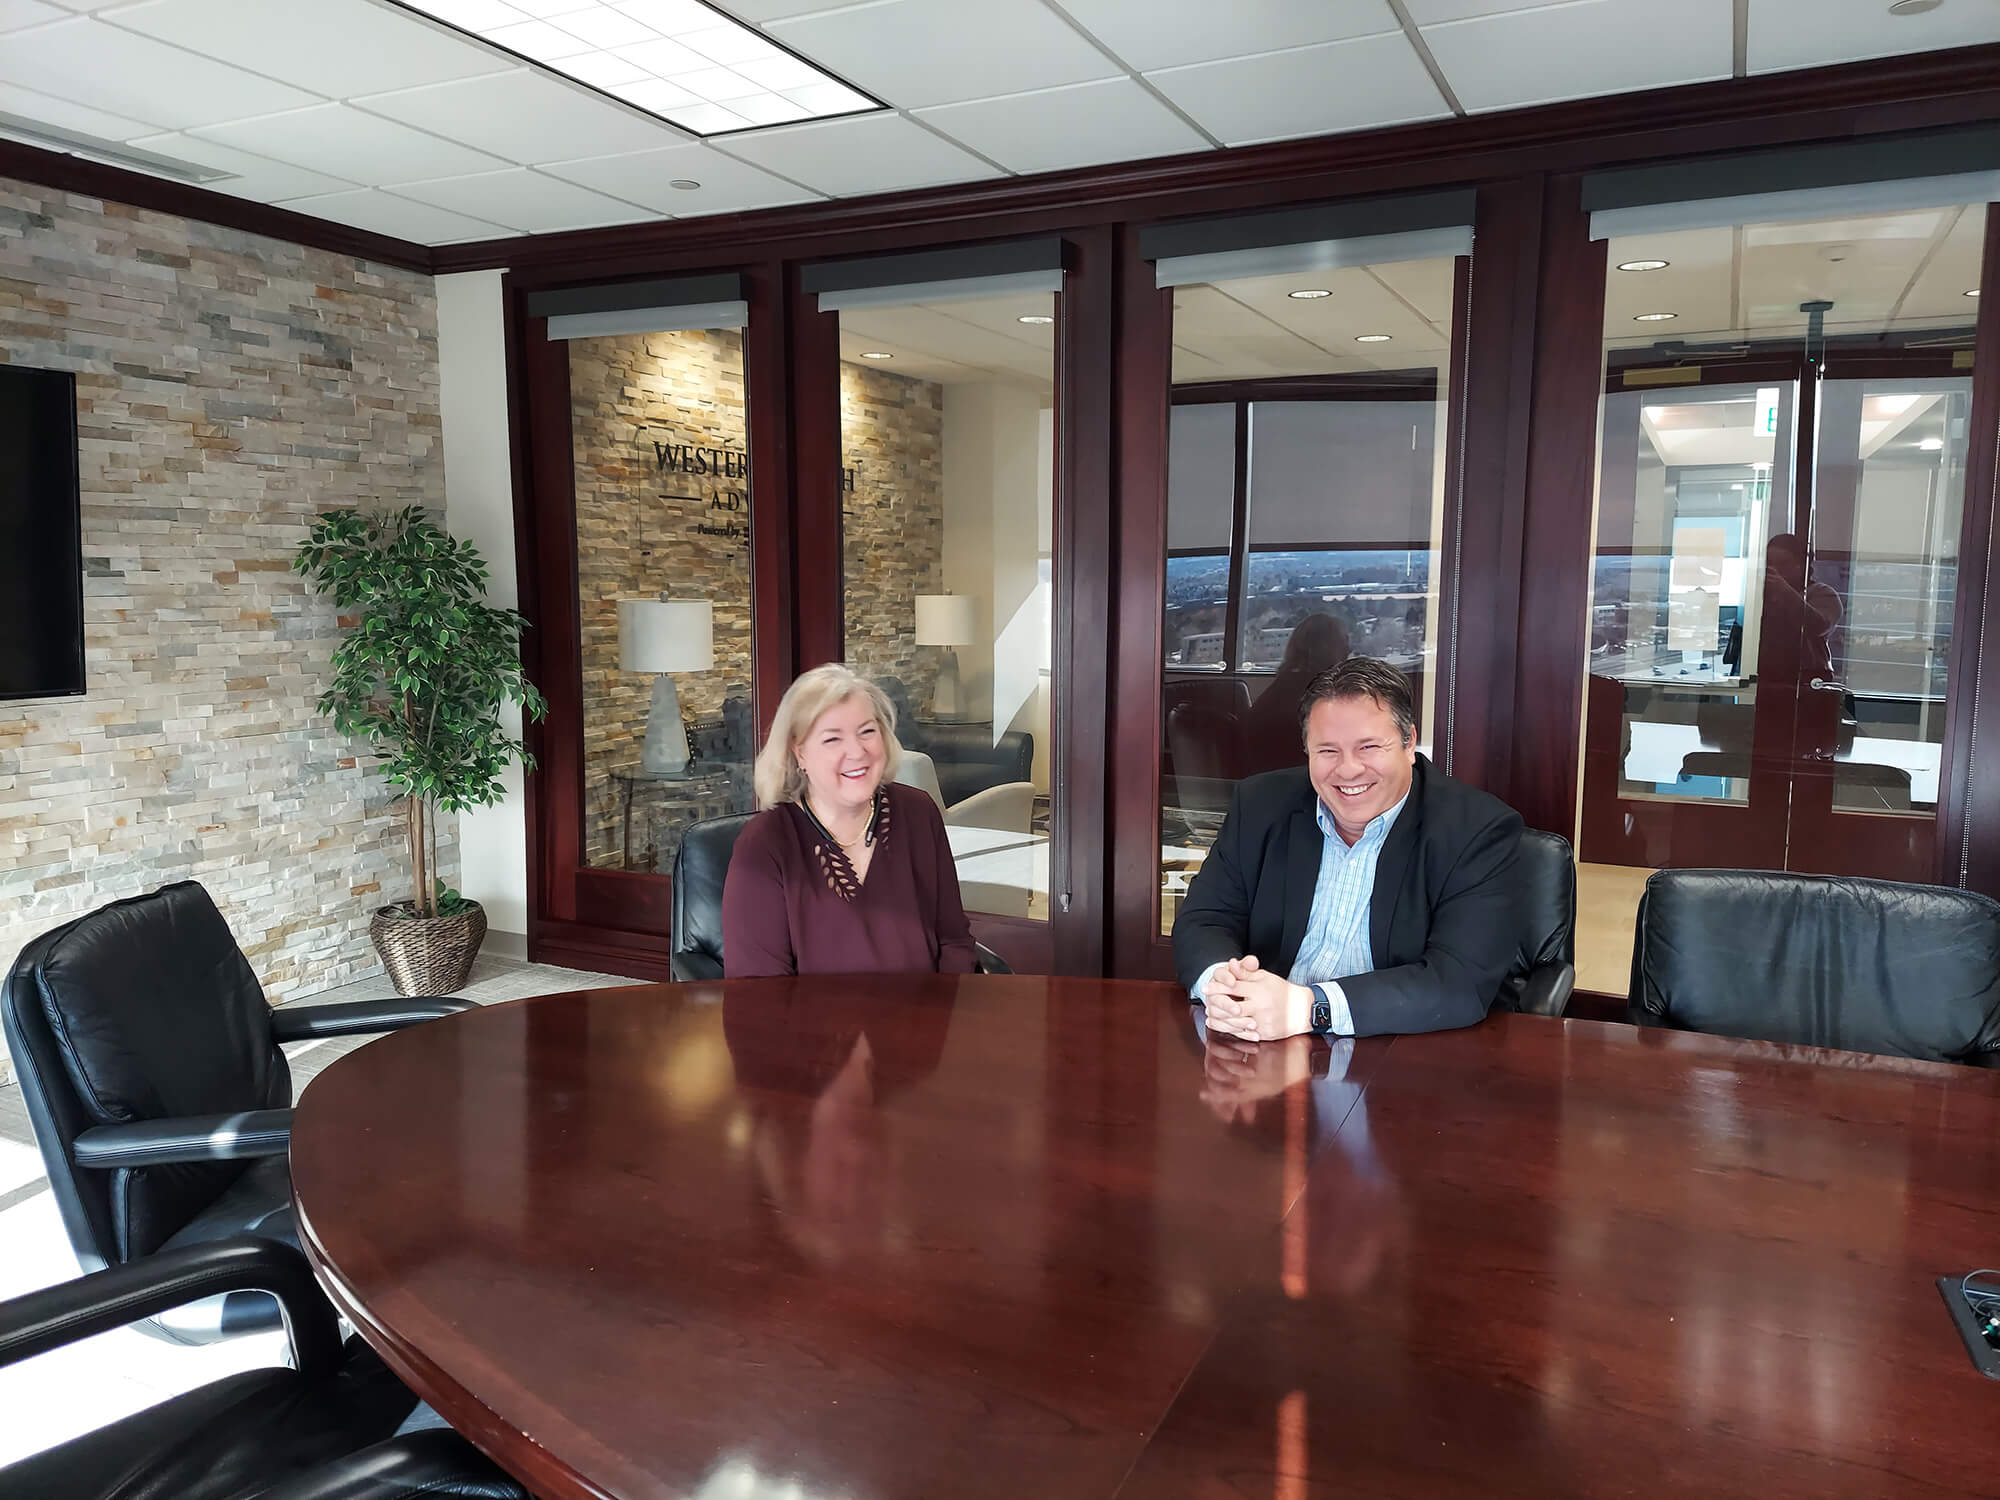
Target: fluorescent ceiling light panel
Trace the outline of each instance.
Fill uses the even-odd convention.
[[[879,110],[885,106],[701,0],[395,0],[403,6],[647,112],[693,134],[704,136]]]

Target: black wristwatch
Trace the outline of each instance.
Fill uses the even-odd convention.
[[[1320,1036],[1327,1036],[1332,1032],[1333,1018],[1330,1000],[1322,987],[1315,984],[1308,986],[1313,996],[1310,1017],[1310,1026],[1313,1033]]]

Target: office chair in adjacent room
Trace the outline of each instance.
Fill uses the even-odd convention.
[[[287,1165],[293,1087],[280,1043],[393,1029],[471,1008],[471,1002],[440,997],[273,1008],[220,913],[202,886],[190,880],[103,907],[32,940],[16,959],[0,1000],[0,1017],[56,1203],[81,1269],[89,1272],[245,1232],[297,1246]],[[237,1291],[215,1304],[180,1306],[146,1328],[175,1342],[198,1343],[277,1326],[278,1310],[267,1295]]]

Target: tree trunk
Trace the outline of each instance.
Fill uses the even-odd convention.
[[[422,807],[421,800],[412,792],[406,798],[406,830],[410,852],[413,884],[412,912],[418,917],[429,915],[428,907]]]
[[[437,810],[433,802],[426,801],[426,817],[429,840],[429,860],[430,878],[427,888],[432,904],[432,915],[440,915],[441,907],[438,900],[437,890],[441,880],[441,868],[438,857],[437,842]]]

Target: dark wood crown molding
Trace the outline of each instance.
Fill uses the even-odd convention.
[[[550,284],[647,268],[740,262],[754,255],[822,255],[1175,217],[1195,211],[1238,212],[1316,197],[1334,198],[1472,183],[1527,172],[1559,172],[2000,119],[2000,44],[1617,96],[1402,127],[746,213],[439,246],[432,265],[440,272],[509,267],[529,282]]]
[[[434,267],[431,247],[218,192],[9,140],[0,140],[0,176],[28,186],[94,197],[145,210],[164,213],[428,274]]]

